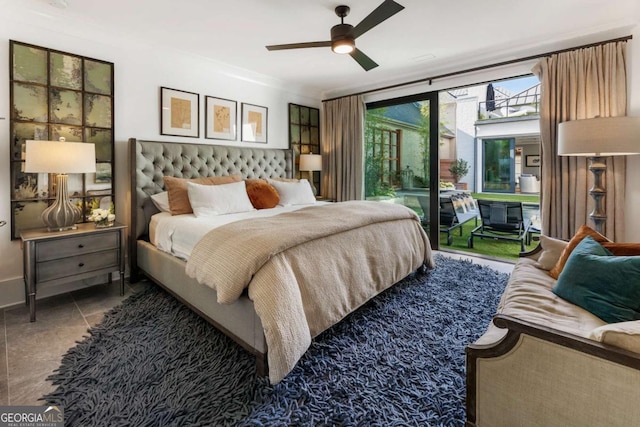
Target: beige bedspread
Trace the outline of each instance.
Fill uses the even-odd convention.
[[[353,201],[312,207],[267,218],[240,221],[212,230],[195,247],[187,264],[186,271],[189,276],[216,290],[219,303],[231,303],[240,297],[246,287],[263,325],[268,349],[269,376],[272,383],[280,381],[294,366],[310,345],[311,339],[340,320],[381,291],[391,286],[422,265],[434,267],[429,242],[416,214],[404,206],[375,202]]]

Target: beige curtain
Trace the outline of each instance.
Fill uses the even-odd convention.
[[[364,125],[366,106],[361,96],[352,96],[324,102],[321,114],[321,142],[323,159],[322,184],[322,197],[338,201],[357,200],[361,199],[363,194],[363,151]]]
[[[585,157],[557,157],[557,126],[564,121],[599,117],[621,116],[626,114],[626,42],[622,41],[557,54],[541,59],[532,70],[540,79],[542,96],[540,110],[541,142],[541,213],[543,234],[568,240],[582,224],[594,226],[588,215],[593,210],[593,201],[588,192],[593,180]],[[605,235],[618,241],[623,241],[624,225],[625,157],[608,157],[605,184],[606,191],[605,206],[607,217]]]

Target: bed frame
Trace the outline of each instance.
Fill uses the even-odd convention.
[[[233,304],[218,304],[215,290],[199,284],[185,273],[186,262],[159,250],[149,243],[149,221],[151,216],[158,212],[149,197],[164,190],[163,176],[187,178],[241,174],[243,178],[292,178],[294,171],[294,155],[292,150],[225,146],[136,140],[132,137],[129,141],[130,146],[131,200],[130,235],[128,246],[131,282],[136,283],[144,275],[165,289],[256,357],[256,369],[259,376],[267,375],[267,347],[261,322],[249,298],[245,295]]]

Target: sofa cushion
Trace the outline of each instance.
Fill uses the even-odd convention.
[[[591,228],[583,224],[569,242],[567,246],[563,251],[560,258],[554,267],[549,271],[549,275],[555,279],[558,279],[560,274],[564,267],[571,253],[576,247],[585,237],[590,236],[595,240],[599,242],[610,242],[607,238]]]
[[[542,270],[536,266],[537,262],[531,258],[525,257],[519,259],[515,266],[497,309],[497,313],[506,315],[542,326],[559,330],[577,335],[586,338],[592,330],[606,324],[603,320],[588,311],[557,296],[551,290],[557,281],[548,275],[546,271]],[[497,328],[492,322],[487,331],[476,343],[481,344],[487,344],[492,343],[504,336],[506,330]]]
[[[541,269],[549,271],[554,268],[568,244],[568,242],[542,235],[540,237],[540,245],[542,250],[538,257],[538,260],[536,266]]]
[[[555,294],[589,311],[608,323],[640,320],[640,257],[630,256],[614,256],[591,237],[587,236],[574,249],[568,259],[553,290]]]
[[[612,345],[640,354],[640,321],[631,321],[627,322],[623,322],[602,326],[595,329],[589,334],[588,338],[593,340]]]

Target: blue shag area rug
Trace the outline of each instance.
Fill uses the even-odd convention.
[[[49,378],[58,388],[43,398],[47,403],[64,406],[65,426],[463,426],[465,418],[465,347],[481,335],[491,320],[509,275],[468,262],[437,255],[437,267],[425,275],[412,274],[315,339],[311,347],[287,378],[275,385],[254,376],[254,359],[240,347],[155,285],[129,298],[107,314],[101,324],[89,330],[89,335],[63,357],[61,367]]]

